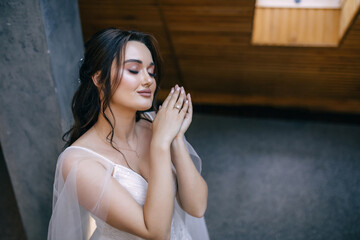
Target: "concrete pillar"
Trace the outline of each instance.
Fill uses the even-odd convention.
[[[70,102],[77,83],[78,62],[83,54],[83,44],[77,0],[72,0],[20,0],[16,1],[0,1],[0,97],[0,138],[4,156],[25,230],[28,239],[46,239],[48,224],[51,212],[53,179],[57,157],[63,146],[61,139],[62,134],[69,126],[71,121]]]

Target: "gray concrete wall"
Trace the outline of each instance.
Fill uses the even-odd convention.
[[[51,214],[52,188],[56,159],[63,145],[60,137],[69,124],[71,118],[69,108],[70,103],[77,77],[78,61],[83,56],[83,49],[79,16],[77,8],[77,1],[73,0],[57,1],[20,0],[15,2],[11,1],[0,1],[0,8],[0,103],[0,136],[3,152],[25,230],[28,239],[46,239],[48,223]]]
[[[9,240],[17,240],[21,239],[22,240],[26,239],[24,228],[21,219],[19,211],[12,186],[3,154],[1,146],[0,147],[0,187],[1,191],[0,200],[0,239]]]
[[[74,91],[78,84],[78,75],[79,61],[83,54],[83,41],[81,29],[80,18],[78,8],[78,4],[76,0],[41,0],[40,3],[45,31],[50,57],[51,71],[55,85],[55,91],[57,95],[61,116],[61,123],[63,131],[67,131],[70,126],[70,121],[72,118],[71,107],[71,102]]]

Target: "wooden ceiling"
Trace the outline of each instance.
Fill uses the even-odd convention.
[[[79,0],[79,6],[84,40],[88,39],[92,34],[101,29],[112,26],[128,30],[133,29],[151,33],[158,39],[165,62],[165,76],[161,86],[160,99],[164,98],[171,87],[177,83],[184,86],[191,94],[195,103],[235,105],[245,105],[306,108],[312,110],[351,113],[360,113],[360,18],[358,13],[355,18],[339,47],[279,47],[251,45],[252,27],[255,1],[249,0],[141,0]]]

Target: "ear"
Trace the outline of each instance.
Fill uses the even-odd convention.
[[[101,72],[100,70],[98,71],[92,75],[92,79],[95,86],[99,88],[100,86],[100,78]]]

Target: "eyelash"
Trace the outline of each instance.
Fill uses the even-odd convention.
[[[134,74],[138,74],[138,71],[131,70],[127,70],[131,73]],[[157,75],[154,73],[148,73],[151,77],[155,77]]]

